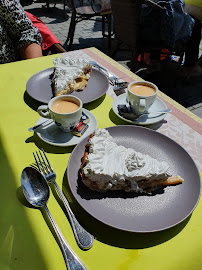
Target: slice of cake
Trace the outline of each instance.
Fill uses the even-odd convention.
[[[172,176],[169,172],[169,166],[165,161],[160,162],[148,155],[145,155],[132,149],[116,144],[113,138],[106,129],[98,129],[90,136],[85,153],[82,159],[81,172],[82,180],[85,185],[91,189],[101,192],[105,192],[109,190],[123,190],[129,192],[149,193],[160,186],[175,185],[183,182],[183,179],[179,176]]]
[[[60,58],[56,57],[53,62],[54,62],[54,69],[52,81],[53,85],[54,91],[55,96],[67,94],[69,94],[74,91],[79,91],[83,90],[86,86],[90,77],[92,70],[92,65],[87,61],[82,59],[78,59]]]

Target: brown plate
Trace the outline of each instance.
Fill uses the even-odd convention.
[[[53,93],[51,80],[54,68],[52,67],[47,69],[46,69],[39,72],[35,74],[27,81],[26,88],[28,94],[34,99],[40,102],[47,104],[53,96]],[[103,95],[105,94],[108,89],[109,85],[108,79],[104,73],[95,69],[93,69],[91,75],[91,76],[86,87],[85,87],[83,91],[70,93],[70,94],[80,98],[84,104],[87,103],[91,102],[99,98]]]
[[[167,161],[170,165],[170,170],[173,175],[179,175],[184,179],[184,183],[174,186],[168,186],[152,195],[149,195],[116,191],[109,191],[104,194],[89,190],[78,178],[78,173],[81,163],[81,159],[84,153],[85,145],[87,142],[87,138],[78,144],[73,151],[68,162],[67,173],[68,182],[73,195],[78,203],[91,215],[98,220],[112,227],[131,232],[151,232],[164,230],[174,226],[186,219],[192,212],[195,208],[199,200],[200,196],[201,186],[199,173],[193,160],[187,152],[181,146],[171,139],[160,133],[143,127],[127,125],[125,126],[117,126],[106,128],[114,138],[117,144],[132,148],[137,151],[147,154],[160,161]]]

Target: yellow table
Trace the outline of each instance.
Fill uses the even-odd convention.
[[[66,268],[62,253],[56,240],[51,226],[44,212],[29,206],[24,197],[22,192],[20,179],[23,168],[35,162],[31,153],[43,147],[57,174],[57,182],[69,200],[72,208],[82,225],[95,235],[95,244],[89,251],[82,251],[77,245],[57,194],[52,189],[50,196],[48,207],[63,234],[72,248],[84,263],[89,270],[101,270],[105,269],[114,270],[141,270],[145,269],[166,270],[175,269],[184,270],[188,269],[199,270],[202,266],[202,204],[201,200],[191,216],[177,226],[165,231],[147,234],[128,233],[111,228],[94,219],[82,210],[78,203],[73,199],[69,190],[66,178],[66,169],[70,155],[74,147],[61,148],[49,145],[43,142],[35,135],[29,132],[28,128],[36,123],[39,117],[36,111],[39,103],[29,98],[26,92],[26,82],[34,74],[39,71],[53,66],[54,55],[41,58],[0,65],[0,96],[1,104],[0,108],[1,148],[0,156],[1,178],[0,200],[1,204],[0,217],[0,269],[32,270],[62,270]],[[159,96],[174,112],[166,117],[167,124],[155,124],[153,128],[179,142],[190,153],[200,170],[202,169],[201,150],[201,120],[167,96],[160,92]],[[117,75],[129,81],[141,79],[93,47],[84,50],[69,52],[69,57],[82,57],[88,59],[94,59]],[[84,106],[96,116],[99,129],[117,124],[127,124],[120,120],[114,121],[109,116],[114,96],[110,88],[107,94],[99,105],[95,103]]]

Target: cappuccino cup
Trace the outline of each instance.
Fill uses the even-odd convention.
[[[127,99],[129,103],[131,111],[135,113],[136,114],[140,115],[148,111],[148,110],[154,102],[156,98],[158,91],[158,87],[154,84],[150,82],[146,81],[136,81],[129,84],[127,90]]]
[[[76,123],[80,120],[82,113],[82,108],[83,104],[81,100],[78,98],[74,96],[70,95],[62,95],[53,98],[49,101],[48,105],[42,105],[38,107],[37,111],[39,115],[45,118],[53,119],[58,127],[65,132],[71,132]]]

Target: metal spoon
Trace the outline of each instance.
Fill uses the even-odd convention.
[[[158,111],[152,111],[146,112],[140,115],[137,115],[138,118],[144,115],[155,114],[163,114],[168,113],[173,111],[170,109],[164,109],[166,110]]]
[[[49,198],[50,190],[49,192],[49,187],[45,179],[35,168],[31,167],[27,167],[22,171],[21,178],[21,184],[24,195],[28,202],[33,205],[37,207],[42,207],[45,211],[54,229],[60,243],[63,254],[65,260],[66,266],[68,270],[88,270],[79,258],[74,252],[71,248],[62,234],[60,230],[49,211],[49,210],[46,205]]]
[[[28,131],[33,132],[35,131],[43,125],[45,124],[49,124],[47,123],[54,121],[51,119],[49,119],[39,124],[29,128]]]

